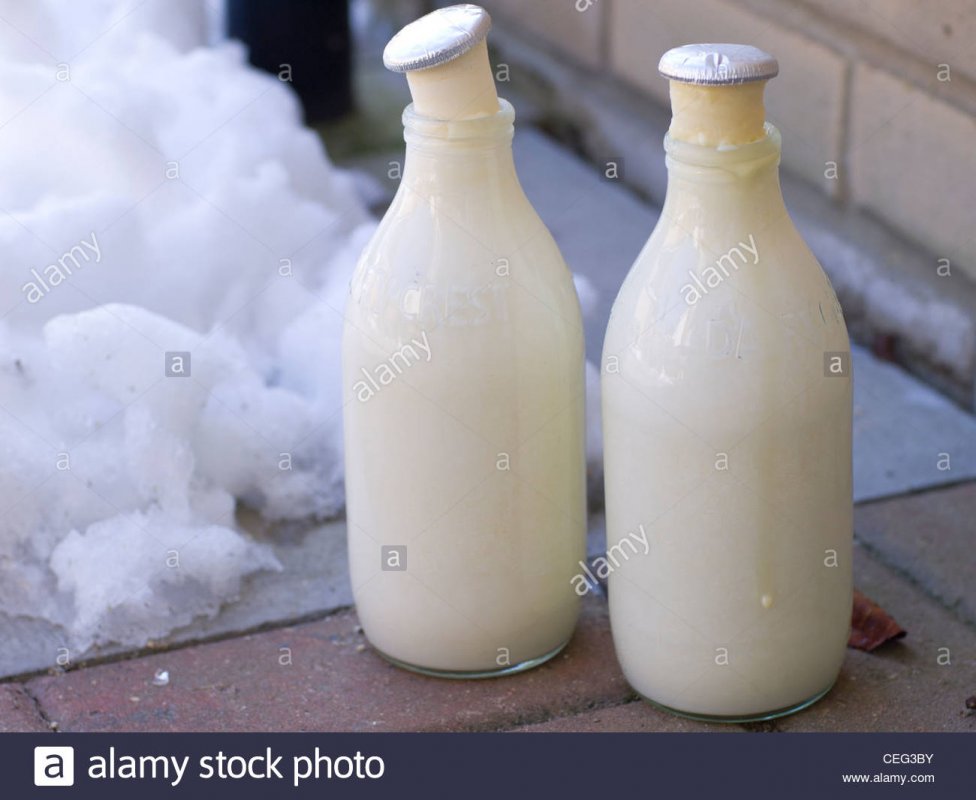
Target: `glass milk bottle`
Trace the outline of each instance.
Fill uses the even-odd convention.
[[[371,644],[392,662],[415,671],[447,677],[487,677],[526,669],[550,659],[566,644],[576,624],[579,599],[571,586],[585,543],[584,348],[581,315],[572,279],[552,238],[522,192],[512,163],[513,108],[496,95],[485,39],[491,21],[483,9],[468,4],[439,10],[409,25],[392,39],[383,56],[388,69],[406,74],[414,100],[403,115],[407,148],[402,185],[352,277],[343,344],[344,413],[351,578],[359,617]]]
[[[789,218],[779,187],[780,133],[764,121],[764,83],[778,73],[777,60],[753,47],[703,43],[670,50],[660,61],[660,72],[671,81],[672,123],[665,141],[669,182],[660,221],[624,282],[612,310],[603,353],[603,411],[608,548],[615,568],[608,578],[611,622],[617,656],[632,687],[653,703],[686,716],[725,721],[772,718],[805,707],[827,693],[839,673],[849,632],[852,596],[851,386],[849,341],[842,313],[829,281]]]

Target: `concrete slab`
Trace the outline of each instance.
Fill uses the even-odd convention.
[[[600,363],[605,331],[611,308],[624,277],[645,244],[659,216],[659,210],[643,202],[620,182],[606,179],[597,170],[535,129],[525,127],[518,129],[513,146],[519,178],[527,196],[554,236],[570,269],[586,278],[595,290],[592,307],[584,320],[588,360]]]
[[[344,521],[335,521],[306,530],[270,532],[260,530],[260,524],[253,518],[245,515],[242,522],[259,537],[272,543],[275,551],[284,568],[282,572],[257,574],[245,583],[240,599],[225,606],[215,618],[199,620],[153,643],[158,648],[257,629],[263,626],[315,617],[352,604],[352,595],[347,566],[346,529]],[[0,678],[31,673],[56,668],[60,648],[65,646],[64,632],[57,627],[38,619],[12,618],[0,613]],[[76,657],[82,660],[101,658],[131,651],[131,647],[110,646]]]
[[[863,348],[854,348],[854,493],[855,503],[958,482],[976,477],[976,418],[963,411],[939,393],[918,381],[896,366],[878,360]]]
[[[855,509],[855,530],[857,538],[880,560],[908,577],[926,593],[957,613],[962,618],[976,627],[976,481],[958,486],[865,504]]]

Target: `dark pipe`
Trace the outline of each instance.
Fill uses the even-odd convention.
[[[340,0],[228,0],[227,17],[229,36],[242,40],[248,47],[252,64],[284,79],[289,78],[304,106],[306,121],[312,123],[333,119],[350,111],[353,105],[351,77],[351,43],[348,2]]]

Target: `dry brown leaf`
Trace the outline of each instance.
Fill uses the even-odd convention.
[[[886,642],[906,636],[906,631],[883,609],[868,597],[855,589],[854,594],[851,631],[848,646],[853,648],[871,652]]]

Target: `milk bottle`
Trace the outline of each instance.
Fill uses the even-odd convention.
[[[524,195],[515,172],[511,147],[514,113],[511,105],[497,97],[485,39],[491,21],[482,8],[466,5],[441,9],[411,24],[390,41],[383,58],[389,69],[406,73],[414,101],[403,114],[407,152],[400,190],[353,275],[343,342],[348,519],[351,576],[358,613],[368,639],[387,659],[412,670],[446,677],[481,677],[520,671],[549,659],[565,645],[576,623],[579,599],[571,580],[584,556],[585,525],[584,408],[584,345],[580,312],[572,279],[552,238]]]
[[[764,119],[763,88],[779,69],[774,58],[750,46],[705,44],[672,49],[660,61],[660,72],[671,81],[673,121],[665,141],[669,181],[661,219],[624,282],[612,311],[603,353],[602,382],[608,546],[617,563],[608,581],[614,647],[628,680],[639,693],[656,704],[688,716],[729,721],[771,718],[807,706],[828,691],[838,675],[849,631],[852,593],[851,386],[849,341],[842,313],[828,279],[788,217],[779,186],[780,133]],[[632,544],[638,535],[647,537],[647,551]]]

